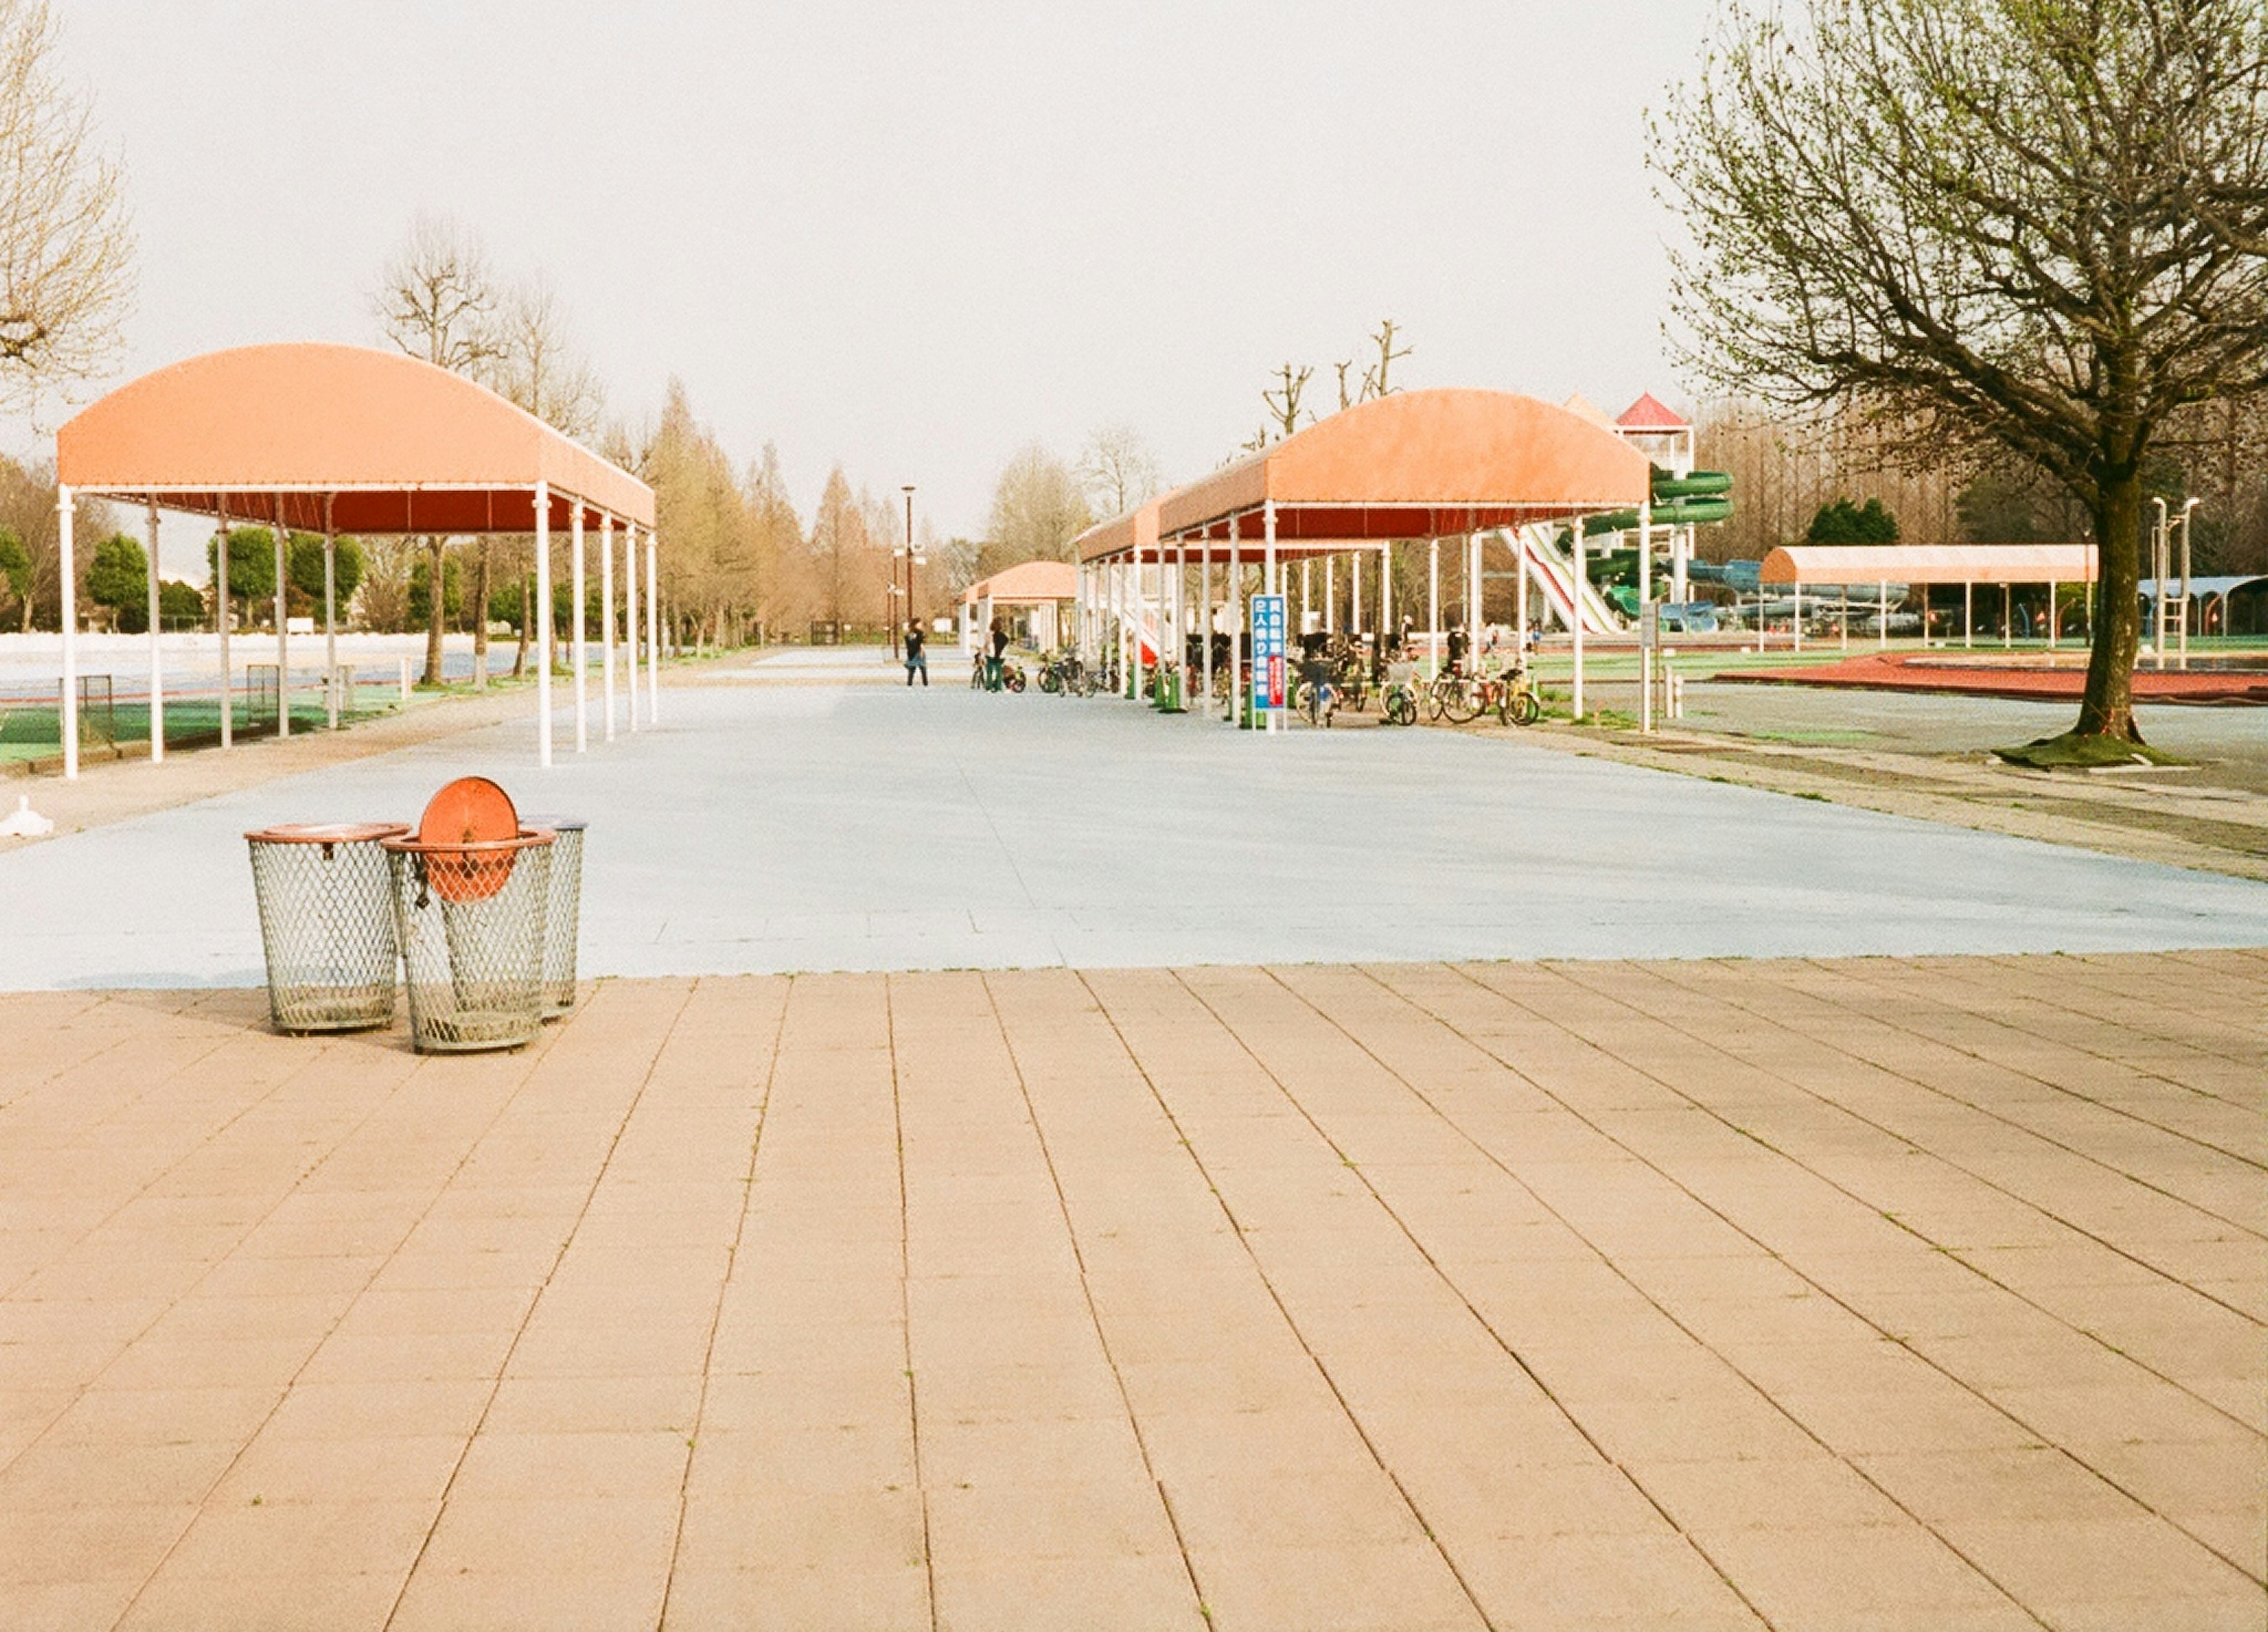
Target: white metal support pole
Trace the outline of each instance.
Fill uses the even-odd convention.
[[[1213,689],[1213,636],[1216,627],[1213,599],[1211,541],[1209,532],[1201,544],[1200,600],[1203,610],[1201,642],[1203,688],[1201,695],[1204,706],[1209,709]]]
[[[1886,581],[1878,581],[1878,650],[1887,650],[1887,623],[1888,609]]]
[[[58,485],[58,534],[62,652],[60,719],[65,778],[75,781],[78,774],[78,725],[76,629],[76,572],[75,569],[73,495],[68,485]]]
[[[1229,724],[1241,726],[1245,721],[1245,561],[1236,536],[1236,517],[1229,517]]]
[[[1349,555],[1351,584],[1349,634],[1359,643],[1363,630],[1362,605],[1362,592],[1364,554],[1358,550]]]
[[[220,732],[222,750],[226,751],[232,746],[232,679],[231,670],[231,627],[232,621],[228,578],[229,531],[225,497],[217,501],[217,523],[218,533],[215,573],[220,678]]]
[[[338,728],[341,708],[339,691],[336,641],[336,538],[334,517],[335,496],[326,494],[324,503],[325,603],[326,658],[325,665],[328,726],[335,731]]]
[[[615,739],[616,692],[615,615],[614,518],[609,513],[601,515],[600,528],[601,650],[602,692],[604,717],[603,738],[609,742]]]
[[[648,660],[647,665],[648,697],[647,717],[650,725],[659,721],[659,664],[661,650],[661,625],[659,610],[658,540],[654,531],[648,529],[645,540],[646,570],[646,603]]]
[[[2166,580],[2169,571],[2169,524],[2163,498],[2153,500],[2158,513],[2152,537],[2153,566],[2154,570],[2151,623],[2154,667],[2161,672],[2165,666],[2164,619]]]
[[[1265,559],[1265,580],[1268,594],[1281,596],[1285,593],[1279,572],[1277,552],[1278,533],[1276,507],[1273,499],[1263,500],[1263,511]],[[1272,734],[1279,728],[1281,710],[1271,706],[1267,710],[1267,730]]]
[[[1638,609],[1642,635],[1645,617],[1652,600],[1652,509],[1650,495],[1638,506],[1637,575]],[[1639,662],[1641,732],[1652,731],[1652,702],[1654,676],[1654,652],[1642,637],[1640,643]]]
[[[534,489],[534,548],[536,577],[536,638],[539,766],[549,768],[553,763],[553,725],[551,709],[551,689],[554,636],[552,609],[549,483],[539,481]]]
[[[1335,573],[1336,555],[1328,555],[1324,557],[1323,629],[1327,636],[1337,633]]]
[[[165,746],[161,638],[161,586],[159,563],[159,522],[158,507],[153,496],[147,507],[149,632],[151,675],[149,755],[152,763],[163,763]]]
[[[1963,582],[1964,621],[1963,637],[1963,649],[1973,649],[1973,582]]]
[[[1300,631],[1302,636],[1306,634],[1312,614],[1312,557],[1302,556],[1300,563]]]
[[[629,729],[634,733],[641,729],[638,672],[641,639],[638,614],[637,526],[627,524],[624,535],[625,647],[627,664],[627,696]]]
[[[575,749],[578,754],[588,751],[586,644],[587,606],[585,584],[584,505],[578,498],[572,505],[571,525],[571,592],[573,622],[571,654],[575,717]]]
[[[1584,590],[1586,585],[1586,547],[1582,518],[1575,517],[1570,522],[1572,577],[1570,587],[1572,665],[1571,709],[1572,720],[1580,724],[1585,717],[1584,669],[1585,650]],[[1758,623],[1761,629],[1761,603]]]
[[[1176,537],[1174,578],[1174,656],[1181,689],[1186,693],[1189,678],[1187,659],[1187,626],[1189,619],[1187,605],[1186,538]],[[1185,695],[1181,701],[1185,710],[1189,703]]]
[[[2059,640],[2058,585],[2055,580],[2049,581],[2048,612],[2048,643],[2051,652],[2056,650]]]
[[[1429,583],[1427,678],[1430,682],[1439,677],[1441,636],[1440,599],[1440,539],[1436,537],[1429,540]]]
[[[1144,638],[1148,614],[1147,594],[1139,548],[1137,545],[1131,558],[1131,584],[1133,612],[1132,673],[1134,683],[1133,699],[1138,702],[1145,698],[1147,676],[1144,651]]]
[[[287,595],[288,590],[288,533],[284,522],[283,497],[279,495],[276,497],[274,529],[276,583],[274,613],[276,635],[277,731],[279,738],[288,738],[290,731]]]
[[[1469,532],[1465,538],[1465,660],[1470,666],[1464,673],[1481,673],[1481,534]]]
[[[1528,556],[1524,537],[1517,530],[1507,530],[1506,536],[1512,544],[1516,560],[1516,590],[1515,628],[1516,647],[1521,663],[1525,663],[1528,625],[1529,576]]]
[[[2180,590],[2178,602],[2178,668],[2185,672],[2188,668],[2189,618],[2188,614],[2191,589],[2191,517],[2200,500],[2191,498],[2186,501],[2180,518],[2183,534],[2180,561]]]
[[[1389,540],[1380,547],[1380,580],[1377,616],[1378,638],[1382,648],[1391,638],[1393,617],[1392,574],[1393,543]]]

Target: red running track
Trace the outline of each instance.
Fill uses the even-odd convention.
[[[2083,666],[2051,667],[2020,660],[1980,659],[1936,653],[1874,653],[1822,665],[1725,673],[1713,677],[1719,681],[1836,687],[1920,693],[1946,693],[2030,700],[2077,699],[2084,689]],[[2142,668],[2133,674],[2133,696],[2139,701],[2208,702],[2244,702],[2268,703],[2268,671],[2220,670],[2163,671]]]

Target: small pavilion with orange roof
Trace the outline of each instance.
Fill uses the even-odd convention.
[[[1330,633],[1337,603],[1334,566],[1344,557],[1351,575],[1352,632],[1361,632],[1365,580],[1375,574],[1374,628],[1393,629],[1391,551],[1396,543],[1425,540],[1429,549],[1428,641],[1439,664],[1441,541],[1462,543],[1469,640],[1480,641],[1481,547],[1484,537],[1632,509],[1644,513],[1651,502],[1648,458],[1623,434],[1591,416],[1515,393],[1441,388],[1400,393],[1344,410],[1080,536],[1082,645],[1092,654],[1116,642],[1138,692],[1147,665],[1182,651],[1191,630],[1221,630],[1230,639],[1230,717],[1240,715],[1246,571],[1259,568],[1259,593],[1284,594],[1287,564],[1299,561],[1304,592],[1316,560],[1323,562],[1322,632]],[[1199,655],[1201,695],[1211,695],[1213,641],[1203,640]],[[1572,602],[1581,601],[1580,575],[1565,586]],[[1524,575],[1531,559],[1524,547],[1517,555]]]
[[[615,533],[622,534],[630,730],[640,728],[639,535],[644,538],[645,724],[657,715],[654,655],[660,649],[654,496],[649,486],[481,385],[400,353],[341,345],[296,343],[254,346],[198,356],[141,378],[106,395],[63,425],[57,434],[62,592],[65,776],[77,775],[73,501],[80,494],[144,508],[148,516],[151,663],[151,758],[163,760],[163,678],[159,658],[158,517],[164,509],[211,517],[225,536],[232,520],[267,526],[276,535],[279,733],[290,731],[286,548],[290,531],[320,532],[326,543],[327,690],[335,726],[335,596],[329,592],[337,533],[534,536],[539,763],[552,763],[552,534],[564,526],[571,541],[575,749],[588,746],[585,533],[594,527],[600,540],[605,736],[615,735]],[[232,739],[226,548],[217,552],[223,747]]]

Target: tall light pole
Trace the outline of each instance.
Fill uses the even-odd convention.
[[[2185,672],[2188,667],[2188,605],[2191,591],[2191,529],[2193,512],[2201,502],[2198,497],[2190,497],[2185,502],[2178,518],[2182,536],[2180,556],[2180,593],[2176,604],[2177,613],[2178,667]],[[2163,587],[2160,585],[2161,599]]]

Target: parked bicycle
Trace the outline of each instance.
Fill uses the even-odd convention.
[[[1498,677],[1492,683],[1494,691],[1493,706],[1500,722],[1523,727],[1534,724],[1542,717],[1541,703],[1525,665],[1519,665]]]

